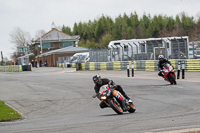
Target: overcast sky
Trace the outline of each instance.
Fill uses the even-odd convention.
[[[144,13],[149,14],[152,16],[161,14],[169,16],[174,16],[181,13],[181,12],[185,12],[187,15],[197,17],[200,12],[200,0],[0,0],[0,51],[3,51],[4,57],[10,58],[10,56],[14,51],[15,44],[11,44],[9,34],[17,27],[18,27],[25,31],[30,33],[31,37],[34,38],[36,31],[40,30],[44,30],[47,32],[51,30],[52,20],[56,26],[63,26],[61,25],[69,26],[72,28],[75,22],[79,23],[80,21],[84,22],[88,22],[88,20],[93,20],[99,17],[103,14],[106,16],[110,16],[114,19],[116,17],[120,14],[126,13],[128,15],[135,12],[141,17]]]

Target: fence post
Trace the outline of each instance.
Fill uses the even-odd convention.
[[[129,68],[129,62],[127,62],[127,76],[130,77]]]
[[[180,75],[181,63],[181,61],[178,61],[178,68],[177,75],[177,79],[179,79]]]
[[[134,63],[132,59],[132,77],[134,77]]]
[[[183,61],[182,64],[182,79],[186,78],[185,77],[185,61]]]

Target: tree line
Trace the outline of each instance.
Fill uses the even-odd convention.
[[[62,31],[67,34],[72,35],[80,35],[79,46],[88,47],[88,48],[105,46],[106,48],[109,42],[113,40],[129,39],[154,38],[174,36],[190,36],[192,40],[199,40],[198,36],[200,36],[200,17],[196,21],[193,16],[191,17],[183,13],[180,14],[175,17],[163,15],[155,15],[153,16],[144,14],[140,18],[136,12],[135,12],[128,15],[125,13],[113,19],[111,17],[102,15],[99,19],[94,19],[93,21],[74,23],[73,30],[68,26],[62,26]]]

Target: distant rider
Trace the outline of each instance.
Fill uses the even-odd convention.
[[[125,92],[123,90],[121,86],[120,85],[116,85],[113,81],[106,78],[102,78],[98,75],[95,75],[93,78],[93,80],[95,84],[94,89],[96,93],[97,94],[98,94],[101,86],[106,85],[108,84],[114,86],[112,87],[116,89],[115,90],[119,91],[128,101],[128,102],[132,102]],[[103,102],[101,102],[100,105],[101,108],[104,108],[108,106]]]
[[[174,68],[171,62],[169,61],[167,60],[169,59],[165,59],[163,55],[159,55],[158,58],[159,60],[158,65],[158,69],[159,71],[158,75],[164,78],[163,72],[162,72],[164,65],[164,64],[168,63],[169,64]]]

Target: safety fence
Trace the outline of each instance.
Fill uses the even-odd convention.
[[[8,66],[0,66],[0,72],[17,72],[28,71],[32,71],[32,65],[10,65]]]
[[[127,63],[129,63],[129,68],[131,71],[132,67],[131,69],[132,62],[130,61],[124,61],[120,62],[95,62],[79,63],[75,64],[74,62],[72,65],[72,67],[76,67],[78,71],[79,70],[126,70],[127,68]],[[158,69],[158,60],[135,60],[137,61],[133,61],[134,65],[134,70],[151,71],[157,71]],[[200,59],[196,59],[198,60],[169,60],[173,65],[176,71],[178,68],[178,62],[185,63],[185,65],[184,66],[186,71],[200,71]],[[58,67],[68,67],[63,63],[58,65],[60,66]]]
[[[199,59],[200,57],[200,41],[193,41],[189,42],[189,38],[186,36],[182,37],[174,37],[158,38],[138,39],[124,40],[112,41],[109,43],[109,47],[98,47],[89,49],[90,61],[91,62],[108,62],[121,61],[142,60],[158,60],[158,56],[160,55],[164,55],[164,57],[172,60],[183,59]]]

